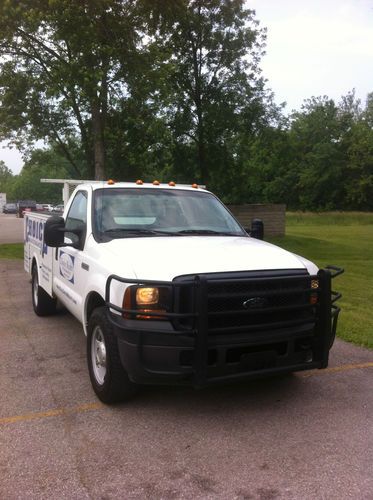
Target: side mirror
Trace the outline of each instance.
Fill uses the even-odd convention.
[[[255,238],[258,239],[263,240],[264,236],[264,225],[262,220],[260,219],[254,219],[253,218],[251,227],[250,236]]]
[[[44,230],[44,240],[45,244],[51,247],[62,247],[71,246],[75,248],[80,248],[80,239],[84,232],[84,227],[80,227],[73,229],[67,229],[65,226],[65,220],[60,216],[51,216],[46,222]],[[71,233],[77,236],[77,241],[70,243],[65,243],[65,233]]]
[[[44,229],[44,240],[45,244],[51,247],[59,247],[64,246],[64,240],[65,222],[63,217],[57,216],[52,216],[46,221]]]

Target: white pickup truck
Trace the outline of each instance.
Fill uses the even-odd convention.
[[[344,271],[332,266],[320,270],[310,261],[250,235],[212,193],[195,185],[189,186],[170,184],[120,183],[108,182],[81,183],[73,192],[62,217],[30,213],[25,216],[25,269],[32,277],[32,299],[35,313],[40,316],[53,314],[58,299],[82,324],[87,338],[88,369],[93,388],[100,400],[106,403],[121,401],[132,395],[139,384],[189,384],[199,388],[214,383],[328,366],[329,351],[334,340],[339,309],[334,303],[341,295],[331,290],[331,278]]]

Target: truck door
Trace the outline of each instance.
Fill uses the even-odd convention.
[[[84,281],[86,278],[86,272],[82,269],[83,251],[87,234],[87,217],[88,193],[82,190],[77,192],[70,206],[65,222],[66,229],[77,229],[81,230],[80,238],[76,234],[65,232],[65,243],[79,242],[79,248],[74,248],[69,246],[56,249],[56,254],[54,262],[54,289],[57,296],[72,313],[80,320],[83,308],[82,304],[84,289]]]

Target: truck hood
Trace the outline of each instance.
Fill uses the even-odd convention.
[[[170,281],[177,276],[190,274],[241,271],[281,269],[307,269],[312,274],[317,273],[317,267],[309,261],[276,246],[250,237],[191,236],[181,237],[158,237],[115,239],[109,242],[102,244],[108,253],[111,264],[112,272],[124,276],[128,275],[128,265],[131,264],[132,270],[136,278]]]

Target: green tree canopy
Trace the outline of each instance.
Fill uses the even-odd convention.
[[[266,31],[243,0],[56,0],[0,0],[0,140],[7,139],[27,153],[27,163],[19,176],[10,176],[0,167],[0,183],[18,198],[27,197],[58,199],[60,194],[42,190],[37,177],[104,178],[109,176],[119,180],[154,179],[204,183],[228,202],[282,202],[293,208],[317,210],[344,208],[366,210],[373,208],[373,93],[369,94],[364,107],[351,91],[337,103],[326,96],[307,99],[300,110],[286,117],[280,106],[276,106],[263,78],[259,66],[265,47]],[[37,140],[44,141],[45,151],[31,152]]]
[[[188,178],[196,176],[199,181],[217,187],[222,174],[236,176],[239,165],[239,145],[241,141],[247,141],[257,132],[266,116],[266,107],[270,96],[266,93],[258,64],[263,53],[266,33],[255,18],[255,12],[246,8],[243,0],[189,0],[175,2],[172,7],[152,2],[154,17],[159,20],[153,30],[150,48],[158,47],[163,55],[163,67],[167,69],[168,78],[162,81],[166,89],[160,96],[166,96],[163,109],[173,137],[173,151],[176,171]]]
[[[305,100],[301,110],[292,114],[287,128],[281,131],[272,132],[272,136],[277,138],[267,149],[259,169],[261,178],[266,177],[266,184],[261,191],[263,198],[269,201],[283,201],[290,207],[311,210],[344,209],[372,209],[373,141],[373,129],[371,119],[371,99],[368,95],[366,107],[362,110],[360,102],[351,91],[338,103],[326,96],[312,98]],[[267,153],[270,148],[277,158]]]
[[[46,178],[67,178],[71,177],[70,172],[71,166],[67,160],[53,149],[47,150],[36,150],[32,152],[26,160],[24,167],[19,175],[12,176],[11,182],[7,184],[7,198],[13,200],[28,199],[32,199],[39,203],[51,203],[56,204],[61,202],[62,198],[62,194],[61,185],[57,185],[41,183],[39,179]]]
[[[0,49],[1,58],[0,69],[0,133],[1,137],[10,139],[20,147],[40,139],[50,144],[58,146],[70,163],[75,172],[75,176],[88,175],[103,179],[105,164],[105,138],[107,117],[111,109],[117,106],[118,100],[125,99],[127,93],[126,76],[131,65],[136,44],[136,17],[134,13],[134,2],[121,0],[56,0],[52,2],[29,0],[0,0],[0,30],[2,34]],[[84,169],[77,163],[70,145],[76,144],[77,136],[85,159]]]

